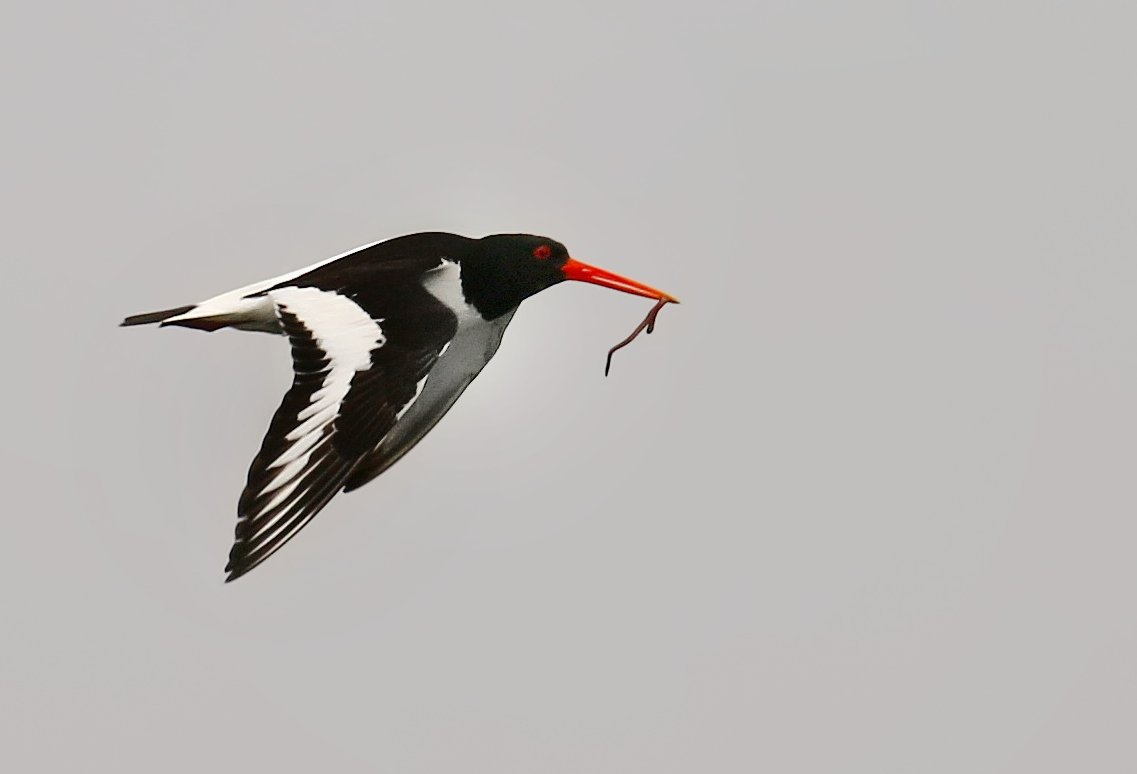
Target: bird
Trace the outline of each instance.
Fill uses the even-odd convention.
[[[431,430],[496,353],[506,329],[523,300],[565,280],[579,281],[676,304],[675,297],[641,283],[572,258],[562,242],[532,234],[497,234],[476,238],[443,232],[422,232],[374,242],[295,271],[233,290],[198,303],[126,317],[120,326],[176,326],[210,332],[225,328],[287,336],[291,346],[294,379],[269,425],[238,502],[234,540],[225,569],[228,584],[267,560],[301,531],[337,493],[354,491],[386,471]]]

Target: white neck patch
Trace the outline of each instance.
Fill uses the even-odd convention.
[[[461,267],[456,261],[443,257],[441,265],[429,271],[423,276],[422,285],[430,294],[453,311],[457,317],[460,325],[475,318],[482,320],[481,316],[475,307],[467,302],[462,292],[461,273]]]

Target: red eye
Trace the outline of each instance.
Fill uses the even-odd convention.
[[[552,254],[551,246],[543,244],[534,249],[533,254],[536,258],[543,260],[548,259]]]

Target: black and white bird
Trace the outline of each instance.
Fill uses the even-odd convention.
[[[367,245],[300,270],[218,295],[201,303],[125,318],[124,327],[154,323],[213,331],[226,327],[288,335],[292,349],[294,380],[272,420],[239,501],[235,539],[226,568],[228,582],[252,570],[296,535],[338,492],[358,489],[394,464],[436,424],[497,351],[504,332],[522,300],[564,280],[576,280],[674,303],[671,295],[571,258],[564,245],[547,237],[506,233],[477,239],[439,232],[411,234]]]

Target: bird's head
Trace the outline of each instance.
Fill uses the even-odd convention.
[[[625,292],[674,303],[679,303],[676,298],[646,285],[574,259],[563,244],[547,237],[524,234],[501,234],[483,237],[477,243],[470,260],[479,266],[477,273],[464,274],[464,284],[468,275],[472,281],[487,284],[476,295],[494,298],[490,316],[501,314],[515,307],[526,298],[565,280],[582,281]]]

